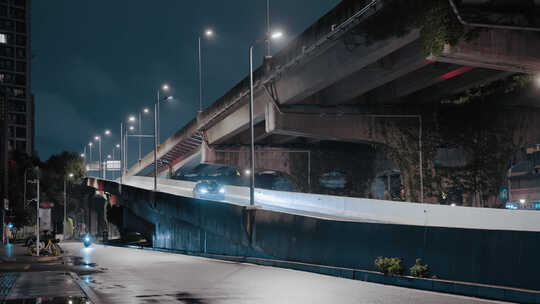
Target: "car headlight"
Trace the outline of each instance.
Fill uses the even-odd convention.
[[[204,187],[203,187],[199,189],[199,193],[202,194],[206,194],[208,193],[208,189]]]
[[[222,187],[219,189],[219,193],[224,194],[225,193],[225,189],[226,188]]]

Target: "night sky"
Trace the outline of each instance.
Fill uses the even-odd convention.
[[[197,48],[196,41],[199,34],[209,25],[217,35],[211,40],[203,42],[204,106],[209,106],[248,74],[248,49],[250,42],[264,36],[266,0],[203,1],[173,0],[125,0],[121,1],[99,0],[33,0],[32,5],[32,52],[34,56],[32,82],[36,108],[36,150],[42,160],[65,150],[81,152],[94,135],[103,134],[104,129],[112,129],[113,136],[103,140],[103,154],[110,154],[113,144],[119,142],[120,121],[155,102],[155,91],[162,82],[172,86],[175,99],[171,104],[161,104],[161,139],[164,140],[194,117],[198,108]],[[337,0],[271,0],[272,27],[282,29],[287,38],[272,47],[274,53],[341,1]],[[144,133],[152,133],[152,118],[148,117],[142,121]],[[151,151],[151,140],[146,139],[143,155]],[[258,67],[263,54],[263,46],[256,55]],[[136,150],[130,149],[130,161],[135,160]],[[132,139],[129,146],[135,148],[137,139]]]

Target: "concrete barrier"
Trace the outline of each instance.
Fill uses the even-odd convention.
[[[276,191],[256,188],[255,202],[261,206],[286,212],[291,211],[297,214],[302,211],[335,217],[341,217],[346,220],[368,221],[409,225],[459,228],[497,230],[532,231],[540,232],[540,212],[529,211],[451,206],[388,201],[291,192]],[[187,197],[193,197],[194,182],[165,179],[159,179],[158,190],[162,192]],[[249,205],[249,187],[226,186],[225,201],[237,205]],[[124,179],[124,184],[143,189],[153,190],[153,178],[132,176]]]

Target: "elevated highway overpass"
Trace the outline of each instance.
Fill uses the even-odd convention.
[[[467,40],[462,37],[458,42],[446,41],[442,49],[426,48],[426,39],[436,39],[425,36],[426,29],[416,23],[397,23],[400,29],[381,27],[385,23],[392,23],[392,12],[397,4],[388,0],[375,1],[344,1],[323,17],[272,58],[268,58],[255,73],[254,109],[256,157],[263,160],[265,151],[314,151],[314,145],[328,141],[348,142],[400,149],[405,146],[409,153],[427,152],[417,143],[423,132],[437,131],[424,136],[424,140],[433,140],[429,145],[445,146],[437,126],[441,118],[433,118],[440,107],[440,101],[483,84],[493,83],[517,74],[540,74],[540,40],[536,27],[479,27],[458,23],[487,9],[476,2],[458,1],[455,10],[447,3],[446,10],[455,26],[474,34],[472,39]],[[170,168],[177,170],[191,157],[197,154],[202,163],[217,163],[241,169],[245,167],[245,146],[249,144],[249,79],[245,79],[159,146],[157,151],[159,175],[164,177]],[[507,115],[502,108],[486,116],[501,117],[501,124],[514,131],[514,145],[520,149],[537,144],[540,140],[538,132],[538,105],[532,96],[519,99],[519,103],[512,102],[512,115]],[[389,154],[379,167],[386,167],[378,171],[396,170],[401,172],[408,200],[420,201],[418,176],[428,174],[420,171],[418,158],[405,161]],[[149,176],[153,174],[153,151],[125,172],[126,176]],[[309,168],[296,169],[286,165],[285,173],[293,177],[299,175],[298,170],[311,172],[307,178],[298,178],[297,182],[316,180],[321,173]],[[283,162],[258,162],[257,170],[284,168]],[[430,170],[438,161],[424,154],[424,170]],[[304,192],[311,192],[312,186],[304,183],[298,187]],[[411,4],[411,9],[422,11],[427,5]],[[514,119],[522,114],[526,116],[526,126]],[[293,155],[280,158],[290,163],[295,163]],[[434,194],[428,194],[430,201],[436,201]],[[364,186],[363,196],[370,191]],[[537,110],[520,109],[531,106]],[[458,20],[455,13],[464,15]]]

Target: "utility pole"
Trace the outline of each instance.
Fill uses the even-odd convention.
[[[39,209],[40,203],[40,181],[38,176],[37,181],[37,194],[36,213],[36,238],[37,242],[36,247],[37,256],[39,257],[40,251],[40,233],[39,229],[40,223]]]
[[[266,5],[266,24],[267,28],[266,37],[269,37],[270,35],[271,30],[270,27],[270,0],[267,0]],[[270,43],[271,43],[270,39],[266,39],[266,53],[266,57],[270,57],[270,51],[271,46]]]
[[[34,170],[36,174],[36,179],[28,182],[35,184],[36,184],[37,190],[36,212],[36,251],[38,258],[39,256],[40,252],[40,236],[39,232],[40,220],[39,214],[40,198],[40,175],[39,168],[35,166]]]
[[[24,209],[26,209],[27,199],[26,201],[27,187],[27,170],[25,167],[24,173],[24,177],[23,194],[23,203]]]

